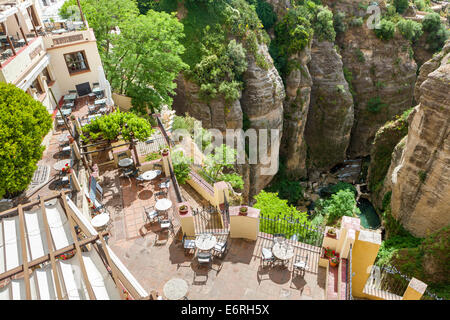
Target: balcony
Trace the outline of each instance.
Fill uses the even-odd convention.
[[[0,50],[0,70],[3,76],[5,82],[14,83],[32,66],[39,60],[40,60],[45,53],[44,48],[44,44],[41,37],[37,37],[33,38],[27,38],[28,44],[18,44],[14,46],[15,55],[10,47]]]

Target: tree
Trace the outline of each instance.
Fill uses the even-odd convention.
[[[0,198],[4,196],[13,196],[25,190],[30,182],[37,167],[36,163],[41,159],[45,147],[41,145],[43,137],[48,133],[52,126],[52,120],[50,115],[44,106],[22,90],[11,84],[7,84],[0,82]]]
[[[440,15],[436,13],[430,13],[424,17],[422,23],[424,31],[428,32],[427,38],[426,42],[427,42],[429,51],[434,52],[440,50],[443,46],[446,40],[449,36],[449,33],[446,28],[442,23],[440,19]]]
[[[135,110],[140,113],[148,113],[147,108],[153,111],[158,110],[164,104],[170,105],[172,101],[171,95],[174,95],[176,86],[175,79],[180,71],[188,67],[182,60],[180,56],[185,51],[179,40],[183,37],[183,26],[177,19],[174,14],[170,14],[149,10],[146,15],[141,15],[132,21],[128,21],[123,24],[120,35],[112,42],[113,48],[108,59],[104,60],[105,70],[112,87],[117,93],[126,95],[132,98],[132,103]]]
[[[144,141],[151,136],[153,130],[147,120],[138,116],[130,112],[124,112],[116,111],[114,112],[95,119],[89,124],[83,127],[83,132],[90,135],[90,138],[94,138],[101,136],[106,139],[110,140],[114,140],[121,136],[124,140],[129,141],[134,138],[140,141]]]
[[[326,41],[334,42],[336,34],[333,23],[333,13],[328,9],[319,5],[318,11],[314,25],[314,29],[318,37],[319,41],[328,40]]]
[[[355,194],[351,190],[345,189],[339,191],[331,196],[331,199],[326,200],[325,210],[327,217],[328,224],[332,224],[338,219],[343,216],[353,216],[360,213],[360,209],[356,207],[356,203]]]

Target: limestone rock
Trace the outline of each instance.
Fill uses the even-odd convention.
[[[311,60],[309,64],[309,68],[313,83],[311,95],[311,100],[307,120],[305,136],[308,147],[308,157],[310,161],[310,165],[321,170],[329,170],[335,165],[344,161],[346,157],[346,151],[350,141],[350,134],[354,119],[353,99],[343,73],[343,64],[340,56],[336,51],[333,43],[326,41],[319,42],[315,40],[312,45]]]
[[[419,91],[419,104],[409,127],[405,147],[398,165],[394,168],[390,177],[392,184],[391,208],[393,216],[408,230],[415,236],[422,237],[441,228],[450,224],[450,116],[450,57],[449,46],[447,41],[446,49],[440,53],[440,62],[434,71],[429,70],[425,79],[420,85]]]
[[[267,141],[267,155],[271,160],[268,165],[264,164],[260,161],[256,164],[250,164],[250,176],[249,195],[253,196],[268,185],[278,170],[279,152],[279,147],[282,135],[283,121],[283,101],[285,97],[284,85],[274,65],[271,57],[265,44],[259,45],[259,53],[263,55],[270,67],[267,70],[257,64],[253,55],[249,54],[247,56],[248,67],[243,76],[245,87],[240,101],[242,109],[248,116],[250,123],[250,128],[256,129],[279,130],[279,136],[274,146],[268,137]],[[271,173],[263,172],[271,167],[277,169]],[[261,138],[258,132],[258,140]],[[258,148],[258,155],[260,152],[260,148]]]

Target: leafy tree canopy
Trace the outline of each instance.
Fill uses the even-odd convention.
[[[36,164],[42,157],[45,147],[41,145],[43,137],[48,133],[52,126],[52,121],[50,115],[44,106],[22,90],[11,84],[6,84],[0,81],[0,198],[5,195],[12,196],[17,194],[25,190],[30,182],[37,167]]]
[[[153,131],[148,121],[131,112],[125,112],[115,111],[115,112],[95,119],[89,124],[83,127],[83,132],[90,135],[91,139],[102,135],[104,139],[113,140],[120,136],[127,141],[131,141],[132,136],[130,134],[132,133],[134,138],[143,141],[150,137]]]

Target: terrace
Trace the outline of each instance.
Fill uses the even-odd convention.
[[[230,189],[222,182],[208,184],[200,175],[192,174],[186,185],[179,186],[174,175],[169,151],[150,161],[145,160],[148,155],[174,144],[164,126],[171,126],[158,118],[155,133],[147,142],[136,143],[135,151],[128,146],[121,147],[122,141],[114,142],[110,148],[105,148],[102,144],[84,148],[82,142],[80,150],[102,151],[88,154],[84,151],[81,155],[88,156],[88,164],[93,170],[87,169],[79,163],[73,170],[78,175],[71,180],[72,201],[91,224],[97,215],[107,214],[109,219],[106,229],[109,235],[106,240],[109,247],[145,290],[152,293],[152,297],[169,298],[163,288],[171,279],[182,279],[187,285],[187,291],[183,296],[189,299],[234,299],[339,300],[352,299],[354,293],[359,298],[390,299],[413,297],[421,287],[414,283],[416,290],[407,285],[394,295],[381,295],[374,272],[369,271],[381,243],[380,235],[372,231],[362,229],[358,218],[343,217],[340,229],[334,237],[329,236],[326,230],[317,230],[297,221],[280,219],[274,220],[250,207],[244,216],[238,206],[230,206],[227,199]],[[160,174],[145,181],[138,181],[136,176],[126,176],[118,164],[124,151],[142,172],[159,170]],[[213,234],[215,243],[226,243],[225,252],[217,254],[216,250],[203,250],[196,241],[195,248],[185,249],[186,239],[196,239]],[[54,144],[56,146],[65,129],[55,131],[42,162],[56,163]],[[76,99],[74,113],[76,120],[88,114],[88,97]],[[48,183],[25,198],[24,203],[37,197],[49,196],[59,189],[50,188]],[[340,262],[338,266],[331,265],[324,248],[340,253]],[[156,214],[171,222],[167,229],[160,219],[146,215],[146,208],[156,209]],[[213,253],[209,264],[205,266],[200,263],[199,252]],[[158,209],[157,201],[163,198],[170,200],[169,208]],[[161,183],[169,178],[171,183],[168,188],[161,187]],[[76,160],[76,146],[71,142],[72,156]],[[184,204],[187,208],[187,214],[179,210]],[[280,258],[280,251],[286,255]]]

